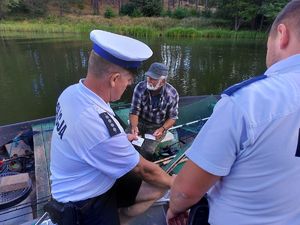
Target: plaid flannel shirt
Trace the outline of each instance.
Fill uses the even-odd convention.
[[[174,120],[178,119],[178,106],[179,96],[175,88],[171,84],[166,83],[163,87],[160,94],[161,94],[157,108],[153,108],[151,96],[150,92],[147,88],[147,81],[143,81],[138,83],[134,90],[130,113],[139,116],[139,118],[151,123],[163,125],[164,122],[168,119],[174,119]]]

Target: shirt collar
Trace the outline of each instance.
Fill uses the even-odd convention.
[[[290,69],[290,68],[295,66],[299,66],[300,58],[300,54],[296,54],[296,55],[291,56],[285,59],[281,60],[278,62],[274,64],[270,67],[269,67],[265,73],[265,75],[269,76],[277,74],[281,71],[286,69]]]
[[[110,108],[110,104],[105,102],[102,98],[95,93],[84,85],[84,83],[83,83],[85,79],[80,79],[79,82],[79,90],[92,101],[95,106],[99,107],[103,110],[113,115],[115,115],[111,107]]]

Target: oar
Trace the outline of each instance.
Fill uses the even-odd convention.
[[[172,171],[185,156],[185,151],[190,147],[191,143],[188,144],[186,144],[183,148],[179,150],[175,157],[176,158],[174,158],[166,165],[162,167],[167,173],[173,172]]]
[[[168,173],[172,172],[175,167],[180,163],[185,156],[185,152],[189,147],[192,144],[190,143],[191,144],[186,144],[183,149],[180,150],[176,155],[167,165],[163,166],[164,170]],[[181,127],[190,125],[201,121],[205,121],[209,119],[209,117],[205,117],[207,118],[204,118],[190,122],[176,126],[173,127],[168,130],[171,130],[176,129]]]
[[[179,156],[176,160],[172,162],[171,160],[170,164],[171,163],[167,170],[166,169],[166,173],[168,173],[172,172],[175,167],[179,164],[179,161],[180,163],[185,156],[185,153],[183,153],[183,154]]]

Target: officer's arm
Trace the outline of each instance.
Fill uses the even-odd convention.
[[[133,170],[133,172],[140,176],[144,181],[155,186],[165,188],[170,188],[172,184],[174,178],[170,176],[157,165],[145,159],[141,156],[140,155],[140,160],[136,167]]]
[[[185,165],[177,176],[171,189],[171,193],[170,200],[169,209],[170,213],[174,216],[179,214],[183,212],[199,201],[205,194],[209,189],[212,186],[221,178],[209,173],[204,170],[198,166],[190,160],[185,163]]]

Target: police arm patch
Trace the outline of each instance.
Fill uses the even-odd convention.
[[[115,122],[110,116],[107,112],[102,112],[104,113],[99,114],[100,117],[104,122],[108,130],[111,137],[116,135],[122,132],[120,130],[119,128]]]

